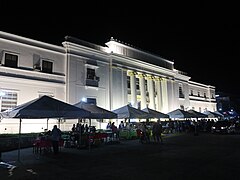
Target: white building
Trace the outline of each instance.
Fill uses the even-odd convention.
[[[207,110],[216,111],[215,87],[191,81],[189,76],[178,70],[174,69],[174,63],[157,55],[135,48],[130,45],[117,41],[112,38],[103,46],[98,45],[83,41],[73,37],[66,36],[62,46],[57,46],[18,36],[4,32],[0,32],[0,107],[1,111],[8,109],[29,101],[43,95],[50,95],[71,104],[77,103],[83,99],[96,103],[99,106],[109,110],[113,110],[130,103],[137,108],[142,109],[148,106],[152,109],[165,113],[167,113],[175,109],[180,108],[185,110],[194,109],[200,112]],[[22,132],[37,132],[50,127],[46,127],[46,121],[40,120],[23,120]],[[18,131],[18,120],[2,119],[0,123],[0,133],[12,133]],[[61,128],[64,130],[70,130],[71,126],[74,121],[63,121]],[[50,122],[55,125],[56,120],[52,119]]]

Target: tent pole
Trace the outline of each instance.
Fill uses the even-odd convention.
[[[19,136],[18,140],[19,138],[18,149],[18,162],[20,162],[20,156],[21,142],[21,124],[22,120],[20,117],[19,126]]]
[[[58,126],[60,130],[60,124],[61,118],[59,118],[58,121]]]
[[[48,129],[48,124],[49,118],[47,118],[47,131]]]
[[[90,130],[91,122],[91,118],[89,118],[89,133],[88,131],[89,139],[88,137],[89,141],[89,152],[91,149],[91,139],[89,138],[93,138],[92,135],[91,128]]]
[[[80,130],[79,135],[79,148],[81,148],[82,142],[82,136],[81,136],[83,132],[82,131],[82,126],[84,125],[80,124],[80,127],[79,132]],[[80,119],[78,119],[78,123],[80,123]]]

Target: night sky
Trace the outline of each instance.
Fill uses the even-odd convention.
[[[141,5],[123,7],[123,4],[110,7],[105,6],[101,3],[90,6],[78,6],[62,4],[59,8],[48,6],[30,5],[38,8],[28,8],[17,10],[17,15],[1,13],[0,31],[4,31],[10,33],[61,46],[65,36],[68,35],[97,44],[102,45],[112,37],[141,49],[158,55],[166,59],[174,61],[175,69],[186,72],[190,76],[192,81],[215,86],[218,93],[218,91],[240,95],[239,73],[240,47],[240,22],[237,18],[237,5],[207,3],[195,4],[191,4],[191,8],[185,4],[180,3],[173,6],[169,3],[167,8],[156,4],[156,6]],[[11,5],[4,3],[1,4],[6,9]]]

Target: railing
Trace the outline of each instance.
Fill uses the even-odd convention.
[[[88,79],[86,79],[86,86],[90,86],[97,87],[99,86],[99,84],[98,80]]]

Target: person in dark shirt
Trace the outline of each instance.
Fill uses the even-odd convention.
[[[57,129],[57,125],[54,125],[52,130],[51,133],[51,139],[52,143],[53,151],[55,155],[59,153],[59,140],[60,142],[62,132],[61,131],[58,127]]]

